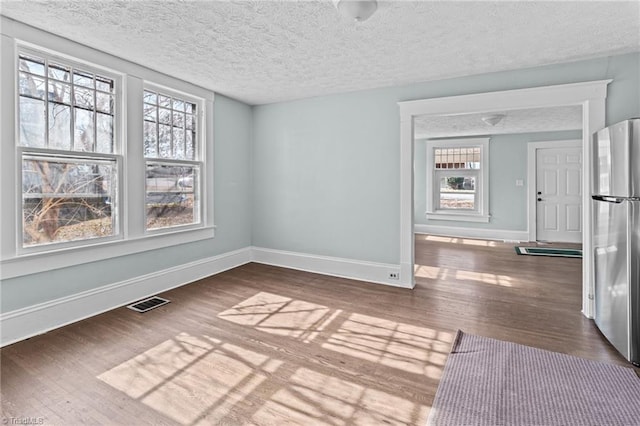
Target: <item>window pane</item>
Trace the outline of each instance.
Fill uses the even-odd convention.
[[[182,101],[177,99],[173,99],[173,106],[172,108],[177,111],[184,111],[185,103]]]
[[[30,147],[46,147],[45,128],[45,105],[44,101],[24,97],[20,96],[19,115],[20,137],[20,145]]]
[[[45,80],[39,77],[24,73],[20,73],[19,78],[19,91],[20,95],[22,95],[33,98],[41,99],[45,99]]]
[[[74,87],[74,93],[75,105],[81,107],[88,109],[93,109],[94,105],[94,90],[85,89],[80,87]]]
[[[470,164],[470,168],[475,169],[480,169],[481,151],[482,150],[478,147],[474,147],[472,152],[470,152],[470,156],[472,157],[468,159],[468,160]]]
[[[158,100],[158,104],[162,107],[170,108],[172,104],[171,99],[170,97],[159,95]]]
[[[48,97],[49,101],[71,105],[71,85],[65,83],[52,80],[49,80],[49,86]]]
[[[79,151],[94,151],[94,113],[80,108],[75,108],[75,120],[74,143],[73,149]]]
[[[58,64],[53,63],[49,62],[48,74],[50,78],[62,81],[69,82],[70,78],[70,68],[66,66]]]
[[[175,111],[173,113],[173,126],[176,127],[184,128],[185,118],[185,114]]]
[[[143,108],[144,120],[147,121],[151,121],[155,122],[157,119],[157,110],[158,108],[156,106],[147,104],[143,104]]]
[[[155,158],[158,156],[157,147],[157,130],[156,123],[144,122],[144,153],[145,157]]]
[[[184,133],[184,129],[173,127],[173,159],[185,159],[185,148]]]
[[[31,57],[24,55],[20,55],[19,60],[19,70],[24,71],[42,76],[46,75],[44,74],[44,60],[39,58]]]
[[[113,80],[104,77],[96,76],[96,89],[99,90],[106,92],[113,93],[114,85],[114,84]]]
[[[145,103],[154,104],[154,105],[157,104],[157,97],[156,93],[145,90],[144,92],[143,99]]]
[[[438,148],[434,150],[434,161],[436,169],[480,169],[480,161],[481,154],[480,147],[457,147],[455,148]]]
[[[144,153],[147,158],[187,159],[191,160],[196,159],[198,151],[196,145],[196,104],[185,101],[181,99],[145,90],[143,107],[145,136],[144,137],[145,144]],[[156,122],[160,123],[157,127],[152,124]]]
[[[22,177],[23,247],[88,239],[114,235],[115,210],[112,203],[116,198],[116,160],[62,159],[40,156],[24,155],[22,161]]]
[[[185,136],[186,159],[193,160],[194,158],[194,146],[193,139],[192,135],[193,135],[191,131],[186,131]]]
[[[193,190],[197,185],[200,170],[195,166],[180,166],[152,163],[147,163],[146,172],[146,228],[150,230],[197,223],[199,222],[198,211],[199,201],[196,196],[197,192]]]
[[[159,129],[158,141],[159,149],[158,156],[162,158],[172,158],[171,134],[172,134],[170,126],[160,124]]]
[[[74,84],[77,85],[82,86],[93,89],[94,85],[93,74],[88,72],[81,71],[75,70],[73,76]]]
[[[69,150],[71,149],[71,107],[66,105],[49,102],[49,147],[54,149]]]
[[[113,117],[107,114],[97,113],[96,118],[96,152],[103,153],[113,153]]]
[[[171,114],[171,110],[163,108],[159,108],[159,122],[165,124],[171,124],[172,122]]]
[[[96,110],[106,113],[112,113],[112,97],[111,95],[99,92],[96,92]]]
[[[448,176],[440,179],[439,198],[439,209],[476,210],[475,202],[476,177],[460,176]]]

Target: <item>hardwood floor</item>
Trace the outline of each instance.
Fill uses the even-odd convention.
[[[172,302],[144,315],[122,308],[1,349],[1,394],[3,419],[38,418],[45,424],[330,424],[424,424],[456,329],[614,364],[629,366],[599,334],[592,322],[581,316],[580,259],[518,256],[510,243],[416,236],[416,288],[412,291],[256,264],[249,264],[161,295]]]

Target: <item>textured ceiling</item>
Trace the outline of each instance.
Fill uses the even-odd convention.
[[[331,0],[319,1],[56,1],[37,2],[3,1],[0,6],[3,15],[110,53],[252,104],[260,104],[348,91],[396,85],[583,59],[640,50],[640,2],[623,2],[539,2],[380,1],[377,12],[364,23],[348,22],[337,13]]]
[[[580,130],[582,126],[582,106],[563,106],[550,108],[535,108],[505,111],[496,111],[485,113],[442,116],[421,116],[415,118],[415,139],[428,138],[507,134],[542,132],[551,131]],[[495,114],[503,114],[504,118],[494,126],[487,125],[481,118]]]

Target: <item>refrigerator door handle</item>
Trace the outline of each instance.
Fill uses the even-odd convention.
[[[596,195],[592,196],[592,200],[607,202],[613,203],[620,204],[625,201],[625,198],[616,197],[608,196],[599,196]]]

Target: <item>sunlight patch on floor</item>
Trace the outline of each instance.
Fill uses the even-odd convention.
[[[414,267],[414,275],[418,277],[426,278],[431,279],[442,279],[445,277],[441,277],[440,274],[443,268],[431,266],[421,265],[416,264]]]
[[[354,313],[347,320],[343,322],[338,330],[322,346],[323,348],[408,372],[427,376],[433,379],[439,379],[454,336],[450,333],[417,326]]]
[[[489,241],[485,240],[464,238],[453,237],[439,236],[431,235],[427,235],[422,238],[427,241],[442,242],[447,243],[468,245],[477,246],[492,247],[496,247],[497,245],[496,241]]]
[[[266,292],[260,292],[255,295],[219,314],[219,318],[241,325],[253,326],[255,329],[276,335],[295,338],[307,343],[311,342],[334,318],[340,314],[340,310],[332,311],[325,306],[303,301],[297,300]]]
[[[459,269],[447,268],[416,264],[414,267],[414,275],[418,278],[424,278],[443,281],[448,279],[449,276],[456,280],[463,281],[471,281],[480,282],[486,284],[496,285],[506,287],[513,287],[516,283],[513,278],[507,275],[500,275],[491,273],[471,271]]]
[[[496,247],[497,245],[495,241],[478,240],[474,239],[461,239],[461,243],[464,245],[480,246],[487,247]]]
[[[453,237],[438,236],[432,235],[427,235],[422,237],[424,240],[429,241],[439,242],[452,243],[457,242],[457,238]]]
[[[182,425],[238,423],[255,422],[261,424],[423,424],[430,407],[420,404],[420,397],[407,399],[393,394],[401,392],[374,378],[352,377],[349,369],[343,367],[343,359],[354,358],[359,362],[371,362],[373,374],[401,374],[387,368],[397,369],[417,380],[439,380],[454,337],[452,333],[355,313],[346,313],[341,310],[265,292],[259,292],[217,316],[230,322],[280,336],[281,348],[287,348],[287,342],[303,342],[312,347],[310,352],[319,356],[316,362],[337,357],[340,364],[317,364],[323,372],[291,362],[289,351],[283,352],[286,361],[232,344],[215,337],[181,333],[99,375],[98,379]]]
[[[264,355],[207,337],[195,337],[182,332],[174,338],[166,341],[98,376],[99,379],[181,424],[192,424],[204,418],[209,422],[221,419],[228,414],[235,404],[242,401],[279,368],[283,361],[274,360]]]
[[[489,273],[478,272],[470,271],[459,270],[456,271],[455,278],[459,280],[469,280],[495,285],[506,287],[513,287],[511,277],[504,275],[500,275]]]
[[[364,425],[385,424],[425,424],[429,407],[417,405],[404,399],[382,391],[365,387],[343,379],[328,376],[306,368],[298,368],[290,378],[287,386],[277,391],[253,416],[252,420],[259,424],[281,424],[283,418],[290,424],[339,425],[354,424]]]
[[[238,424],[254,423],[261,424],[320,424],[335,425],[358,424],[424,424],[429,407],[386,392],[387,388],[382,382],[372,387],[350,381],[348,371],[337,370],[337,377],[292,364],[206,336],[195,337],[186,333],[179,334],[99,375],[98,379],[181,425]],[[395,335],[416,342],[425,339],[445,338],[449,335],[426,329],[415,329],[398,323]],[[370,317],[355,316],[353,321],[374,323],[378,327],[387,328],[389,324],[376,321]],[[413,355],[407,348],[391,349],[398,356]],[[241,412],[248,417],[237,417]]]

